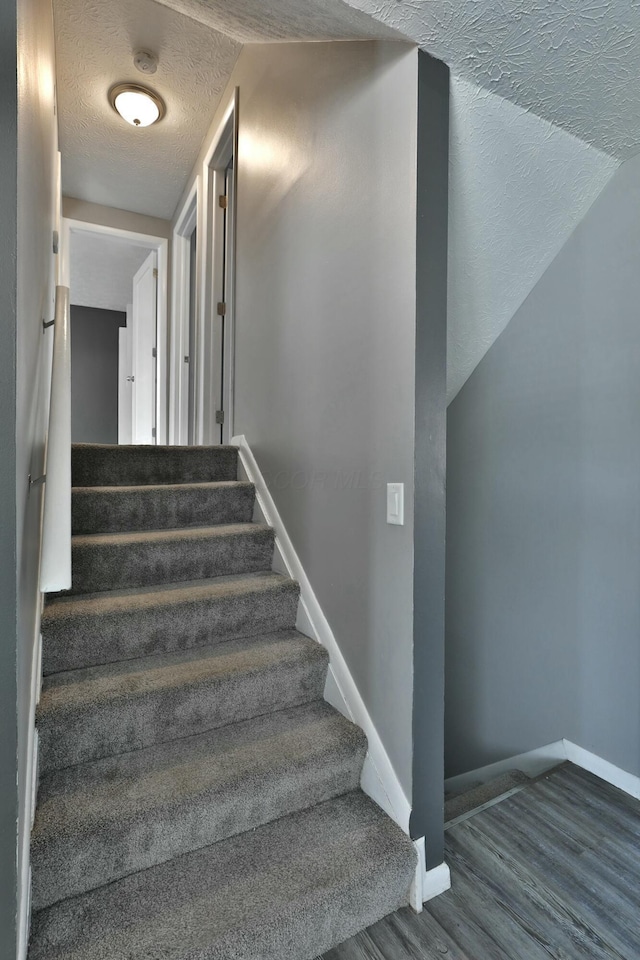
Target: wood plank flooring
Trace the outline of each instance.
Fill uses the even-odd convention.
[[[447,830],[446,857],[452,872],[452,890],[428,903],[420,916],[406,908],[390,916],[316,960],[466,960],[640,960],[640,803],[571,764],[566,764],[517,793]]]

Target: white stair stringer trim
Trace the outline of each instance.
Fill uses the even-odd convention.
[[[367,736],[368,747],[361,778],[361,787],[400,827],[408,836],[411,806],[363,700],[330,626],[322,610],[245,436],[239,435],[231,438],[231,444],[238,447],[242,466],[248,480],[255,485],[257,507],[264,521],[274,529],[276,540],[276,558],[273,567],[286,573],[300,584],[300,599],[297,629],[326,648],[331,659],[325,694],[327,701],[361,728]],[[442,869],[438,867],[429,874]]]

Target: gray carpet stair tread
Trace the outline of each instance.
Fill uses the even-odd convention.
[[[143,658],[54,674],[45,678],[37,716],[40,744],[40,767],[42,772],[106,757],[189,736],[229,724],[322,698],[329,655],[321,645],[292,630],[219,644],[184,653]]]
[[[30,960],[217,960],[310,960],[406,903],[416,864],[414,848],[396,825],[361,792],[356,791],[128,877],[78,897],[68,899],[33,915]]]
[[[116,486],[121,485],[208,482],[237,479],[238,452],[236,447],[222,445],[213,447],[193,446],[75,444],[74,444],[71,446],[72,486]]]
[[[204,483],[125,486],[75,487],[72,491],[72,528],[74,534],[166,529],[213,524],[247,522],[252,519],[255,497],[254,484],[236,480]]]
[[[66,595],[50,599],[44,609],[42,619],[43,649],[43,669],[45,674],[199,647],[226,640],[269,633],[295,626],[299,587],[294,580],[271,571],[253,573],[87,594]]]
[[[210,733],[55,772],[43,777],[39,790],[39,803],[32,838],[33,902],[35,910],[194,850],[358,788],[367,743],[363,732],[323,701],[316,702],[225,727]]]
[[[273,557],[274,531],[269,526],[258,523],[239,523],[169,530],[87,534],[72,537],[72,593],[83,593],[207,578],[270,569]]]

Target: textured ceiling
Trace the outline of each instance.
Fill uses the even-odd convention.
[[[170,220],[214,111],[241,47],[237,42],[150,0],[54,0],[57,61],[57,86],[61,148],[63,156],[63,192],[72,197]],[[107,91],[116,81],[146,82],[164,97],[168,112],[160,124],[137,130],[121,120],[108,104]],[[147,80],[133,67],[133,51],[147,47],[159,56],[158,72]]]
[[[454,72],[533,112],[596,147],[623,160],[640,152],[640,0],[347,0],[352,5],[399,31],[451,66]]]
[[[451,93],[448,336],[447,371],[447,394],[451,400],[518,309],[617,168],[619,162],[537,116],[471,82],[453,78]]]
[[[322,40],[396,36],[395,32],[339,0],[232,0],[75,0],[54,0],[60,140],[63,157],[63,192],[71,197],[171,220],[202,141],[241,48],[241,41]],[[157,126],[134,130],[117,116],[108,103],[107,92],[114,83],[126,80],[147,83],[165,98],[167,115]],[[139,48],[152,50],[160,58],[157,73],[145,79],[133,68],[133,53]]]
[[[399,36],[392,28],[369,17],[341,0],[255,0],[158,0],[163,4],[198,21],[224,33],[242,43],[278,41],[370,39]]]
[[[148,255],[149,249],[109,237],[71,231],[70,273],[70,298],[73,305],[123,311],[132,300],[132,285],[133,277]]]

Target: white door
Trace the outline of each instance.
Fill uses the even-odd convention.
[[[156,349],[157,325],[157,251],[152,251],[133,278],[132,329],[132,435],[132,442],[138,444],[155,444]]]
[[[118,444],[131,444],[133,436],[132,426],[133,422],[133,375],[132,352],[132,305],[128,305],[126,311],[127,322],[125,327],[119,328],[118,382]]]

